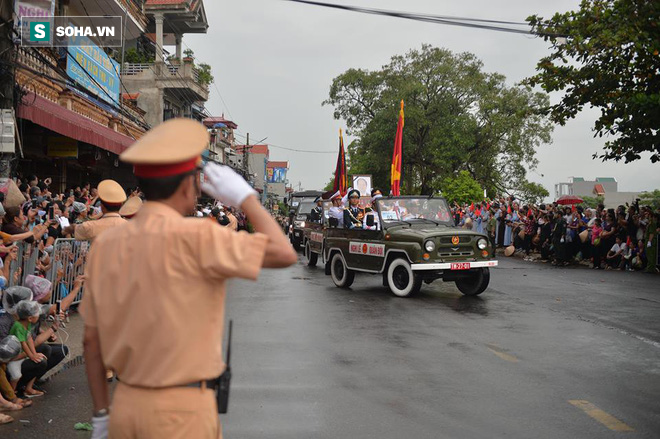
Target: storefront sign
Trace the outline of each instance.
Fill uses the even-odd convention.
[[[16,27],[21,35],[23,31],[20,29],[26,25],[21,19],[21,17],[48,17],[54,15],[55,1],[53,0],[16,0],[14,3],[15,19]]]
[[[120,65],[112,59],[99,47],[88,41],[84,47],[78,46],[68,48],[67,65],[67,73],[79,84],[91,92],[99,98],[116,106],[119,104],[120,84]],[[81,39],[86,39],[86,37],[78,37]]]
[[[49,137],[47,143],[47,154],[49,157],[66,158],[78,158],[78,142],[74,139],[66,137]]]

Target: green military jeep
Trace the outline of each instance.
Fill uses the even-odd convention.
[[[327,227],[323,229],[323,259],[325,263],[325,273],[331,276],[335,285],[341,288],[349,288],[353,282],[356,272],[379,274],[383,276],[383,285],[388,287],[398,297],[408,297],[420,291],[423,282],[428,284],[435,280],[452,281],[463,294],[473,296],[481,294],[488,286],[490,277],[489,268],[497,266],[493,248],[486,235],[455,227],[448,204],[443,198],[411,196],[380,198],[375,201],[373,214],[367,215],[363,227],[351,229]]]
[[[311,215],[309,220],[305,222],[305,226],[302,230],[303,235],[302,244],[304,251],[304,253],[308,261],[308,266],[317,266],[318,256],[322,255],[325,239],[327,229],[332,226],[330,224],[329,210],[332,206],[331,201],[324,201],[322,217],[320,222],[315,222],[311,220]]]

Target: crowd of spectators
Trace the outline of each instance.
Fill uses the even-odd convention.
[[[32,399],[44,395],[45,391],[41,386],[43,377],[69,355],[69,349],[61,340],[69,337],[65,330],[67,314],[84,285],[83,267],[85,252],[76,255],[70,250],[54,256],[54,245],[57,239],[73,237],[73,225],[100,218],[102,211],[97,189],[88,183],[68,189],[63,193],[52,192],[50,179],[40,180],[35,175],[10,181],[0,189],[0,216],[2,223],[0,231],[0,287],[2,291],[0,314],[0,424],[12,422],[10,413],[32,405]],[[27,274],[17,260],[27,261],[36,251],[36,262]],[[10,185],[14,185],[23,196],[9,200]],[[131,191],[131,195],[138,196],[137,192]]]
[[[225,206],[218,202],[213,204],[197,205],[196,216],[202,218],[208,218],[219,223],[222,226],[227,227],[234,231],[248,231],[249,225],[245,214],[239,209],[229,206]]]
[[[494,201],[484,201],[462,205],[455,203],[452,210],[456,224],[481,233],[487,234],[495,247],[505,248],[505,255],[509,256],[516,252],[523,252],[525,259],[531,260],[531,253],[539,253],[542,260],[551,260],[552,264],[562,266],[585,260],[590,262],[593,269],[641,270],[657,272],[658,235],[660,231],[660,210],[655,211],[649,206],[640,206],[638,201],[630,205],[622,205],[614,209],[607,209],[601,204],[594,208],[586,208],[580,205],[542,204],[538,206],[521,203],[513,197],[501,198]]]

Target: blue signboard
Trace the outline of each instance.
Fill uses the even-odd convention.
[[[88,90],[99,98],[116,106],[119,105],[120,83],[120,64],[115,61],[106,54],[103,49],[97,46],[86,37],[74,37],[83,40],[88,40],[85,42],[77,42],[77,44],[85,44],[85,47],[75,46],[69,46],[67,49],[67,73],[72,78],[80,85]]]
[[[286,179],[287,168],[267,168],[267,183],[285,183]]]

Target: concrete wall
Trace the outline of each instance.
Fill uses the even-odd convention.
[[[158,88],[154,82],[150,83],[147,81],[127,81],[123,79],[126,86],[130,93],[135,93],[139,91],[140,95],[137,102],[139,107],[146,111],[144,118],[149,125],[153,127],[158,125],[163,121],[164,101],[164,93],[162,89]]]
[[[268,183],[268,194],[270,195],[277,196],[279,200],[283,200],[286,196],[286,184],[284,183]]]
[[[607,182],[585,181],[572,182],[573,195],[582,196],[594,196],[594,186],[597,184],[601,184],[604,189],[606,194],[609,193],[617,192],[618,188],[618,182]]]
[[[641,193],[639,192],[620,192],[608,193],[606,192],[604,199],[604,204],[606,208],[616,208],[620,205],[631,204],[638,198]]]
[[[256,174],[253,180],[255,188],[264,189],[265,183],[266,163],[268,159],[266,155],[262,154],[250,153],[248,157],[249,171],[252,174]]]

